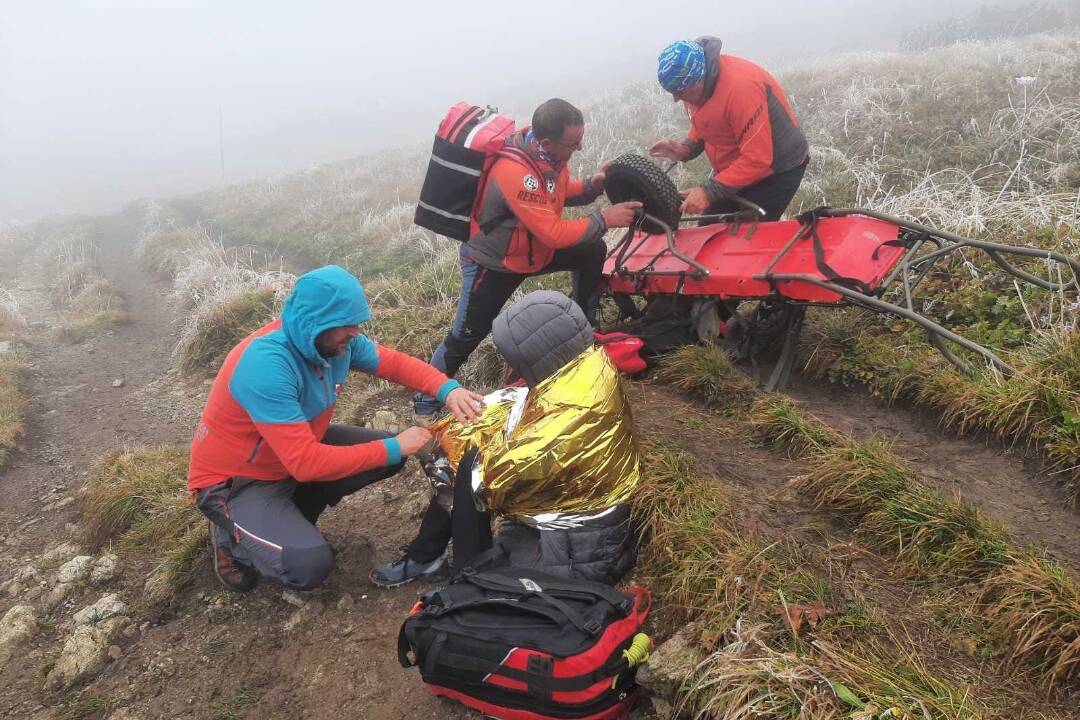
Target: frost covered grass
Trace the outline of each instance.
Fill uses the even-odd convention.
[[[58,337],[69,342],[76,342],[100,330],[130,321],[124,299],[110,281],[101,276],[97,262],[97,249],[90,227],[74,222],[64,227],[60,234],[45,238],[43,249],[50,257],[54,282],[52,289],[53,304],[62,314],[62,320],[57,327]]]
[[[149,242],[147,248],[168,248],[168,252],[148,250],[148,258],[158,257],[173,274],[172,301],[182,319],[175,351],[182,371],[194,374],[214,374],[229,350],[247,335],[273,319],[277,315],[295,280],[294,275],[280,268],[269,268],[261,251],[241,248],[227,248],[214,240],[204,228],[185,228],[172,229],[165,235],[146,235],[151,238],[183,238],[182,246]]]

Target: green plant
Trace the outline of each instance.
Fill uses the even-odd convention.
[[[757,393],[753,381],[747,375],[736,368],[726,350],[716,346],[685,346],[676,349],[663,357],[655,374],[656,379],[695,394],[711,405],[723,408],[737,407]]]

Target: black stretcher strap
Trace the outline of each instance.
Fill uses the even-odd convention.
[[[817,231],[817,224],[823,212],[829,208],[820,207],[798,215],[796,219],[804,226],[805,230],[811,237],[815,263],[819,272],[831,282],[867,295],[873,294],[872,288],[860,279],[840,275],[826,262],[823,244]]]

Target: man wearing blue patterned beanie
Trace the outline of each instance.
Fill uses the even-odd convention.
[[[705,151],[714,172],[701,186],[684,191],[683,212],[687,214],[713,214],[733,212],[739,209],[732,198],[737,195],[762,207],[768,220],[779,220],[801,183],[808,159],[808,145],[785,95],[779,84],[767,71],[748,60],[721,53],[721,41],[713,37],[702,37],[694,41],[680,40],[664,48],[658,60],[658,80],[663,89],[686,106],[692,124],[687,138],[659,140],[650,147],[650,155],[682,162],[694,159]]]

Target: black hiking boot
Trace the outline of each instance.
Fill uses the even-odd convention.
[[[210,546],[213,569],[216,576],[225,587],[235,592],[242,593],[247,592],[255,588],[259,580],[259,573],[252,567],[241,563],[236,560],[231,551],[217,544],[216,539],[215,527],[211,522],[210,527]]]
[[[449,575],[450,566],[445,554],[428,563],[423,563],[409,559],[406,553],[399,560],[382,564],[373,568],[369,575],[370,580],[379,587],[390,588],[397,587],[421,579],[432,580],[443,579]]]

